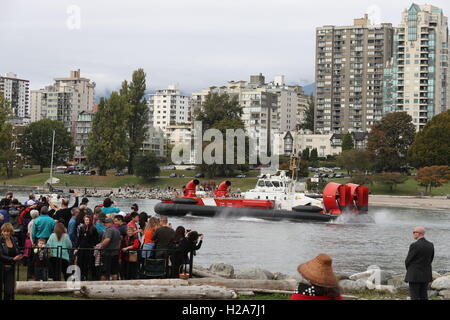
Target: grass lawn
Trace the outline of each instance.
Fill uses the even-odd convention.
[[[162,170],[160,174],[161,178],[156,178],[148,182],[138,177],[129,175],[119,176],[115,176],[115,171],[111,170],[107,172],[107,176],[86,176],[62,174],[55,174],[53,175],[61,181],[54,186],[87,187],[93,187],[116,188],[123,187],[126,185],[132,185],[153,188],[157,187],[161,188],[172,187],[180,187],[195,177],[196,172],[192,170]],[[45,169],[43,173],[39,173],[39,169],[23,169],[16,173],[15,177],[8,179],[1,177],[0,182],[5,185],[40,186],[44,186],[49,177],[49,169]],[[250,171],[246,178],[241,179],[237,178],[217,178],[213,179],[203,178],[198,179],[202,182],[215,181],[217,185],[223,181],[228,180],[232,182],[232,190],[235,191],[239,188],[243,192],[255,187],[259,171]],[[175,173],[179,176],[185,174],[185,178],[169,178],[170,173]]]

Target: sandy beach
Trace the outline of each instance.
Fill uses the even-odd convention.
[[[428,197],[406,196],[400,196],[378,195],[369,195],[369,205],[372,206],[402,207],[424,209],[443,210],[450,210],[450,200],[445,197]]]

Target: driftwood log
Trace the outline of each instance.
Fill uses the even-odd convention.
[[[177,299],[200,299],[204,300],[211,299],[237,299],[237,294],[233,291],[223,287],[207,286],[162,286],[158,285],[154,286],[142,285],[124,285],[118,284],[110,285],[98,284],[96,285],[82,285],[80,291],[83,296],[94,299]]]
[[[188,280],[176,279],[162,279],[140,280],[103,281],[87,281],[79,282],[80,286],[87,286],[106,285],[113,286],[126,285],[137,286],[141,285],[146,286],[175,286],[179,287],[192,286],[208,286],[223,287],[232,290],[254,291],[263,292],[258,290],[285,292],[294,292],[297,288],[298,284],[296,280],[256,280],[215,278],[193,278]],[[72,289],[75,287],[71,284],[63,281],[51,281],[47,282],[39,281],[18,281],[16,288],[17,294],[38,294],[43,288],[47,291],[50,289]]]

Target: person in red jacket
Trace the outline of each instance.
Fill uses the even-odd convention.
[[[121,276],[122,280],[128,280],[137,279],[138,265],[138,256],[137,251],[140,247],[140,243],[138,237],[134,235],[134,231],[133,227],[129,226],[127,228],[127,235],[122,238],[121,245],[121,250],[120,254],[121,262]]]
[[[290,300],[342,300],[336,276],[334,274],[332,268],[332,261],[331,257],[325,254],[320,254],[315,258],[303,264],[299,265],[297,269],[301,276],[309,282],[310,284],[300,283],[297,291],[291,296]]]

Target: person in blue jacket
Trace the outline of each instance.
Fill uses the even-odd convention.
[[[36,219],[33,225],[32,234],[32,240],[33,244],[37,244],[37,240],[40,239],[45,239],[46,241],[51,237],[49,236],[53,233],[55,226],[55,220],[48,216],[48,207],[42,207],[40,212],[40,216]]]

